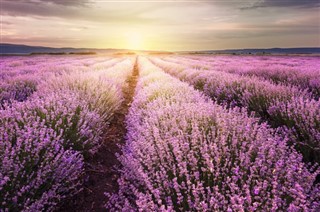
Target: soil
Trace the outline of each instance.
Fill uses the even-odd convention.
[[[120,167],[121,165],[117,159],[116,154],[121,152],[121,146],[124,145],[126,132],[125,118],[132,102],[135,90],[139,75],[139,71],[137,62],[138,58],[136,58],[134,68],[131,76],[126,81],[126,85],[123,89],[124,99],[120,108],[114,115],[103,143],[99,150],[88,162],[86,166],[86,170],[84,188],[76,197],[68,202],[60,211],[96,211],[94,212],[106,211],[104,206],[108,199],[104,193],[116,193],[118,189],[117,181],[119,174],[116,167]]]

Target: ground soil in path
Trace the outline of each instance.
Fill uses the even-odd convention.
[[[121,165],[117,159],[116,154],[121,152],[120,146],[124,145],[126,132],[125,118],[132,102],[139,74],[138,66],[137,62],[138,58],[136,58],[134,68],[131,76],[126,80],[126,84],[123,89],[124,100],[120,108],[114,115],[112,119],[104,142],[99,150],[88,162],[86,166],[86,173],[84,181],[85,181],[83,191],[66,204],[61,211],[96,211],[94,212],[106,211],[104,205],[106,204],[107,198],[104,193],[115,193],[118,189],[117,181],[119,174],[115,167]]]

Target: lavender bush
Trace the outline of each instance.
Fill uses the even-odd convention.
[[[4,134],[0,141],[4,146],[5,151],[2,154],[6,161],[1,164],[1,171],[3,179],[8,179],[8,185],[1,188],[1,192],[5,208],[20,210],[45,210],[57,207],[57,204],[64,198],[71,196],[79,191],[79,185],[83,169],[83,156],[94,153],[101,141],[104,124],[104,120],[99,116],[97,112],[91,111],[85,106],[85,102],[76,98],[74,93],[65,92],[59,92],[47,94],[45,98],[35,97],[31,100],[26,102],[13,104],[13,107],[1,111],[1,130]]]
[[[63,141],[61,134],[57,134],[53,129],[46,127],[44,121],[41,121],[27,117],[23,114],[16,111],[16,117],[17,121],[11,121],[14,111],[6,110],[8,111],[1,110],[0,129],[1,133],[0,138],[0,193],[1,211],[32,211],[51,210],[56,207],[59,201],[70,195],[77,193],[79,188],[79,180],[83,171],[83,156],[76,151],[64,149],[62,145]]]
[[[1,106],[5,103],[10,103],[15,100],[18,101],[23,101],[27,99],[32,93],[36,91],[36,84],[37,84],[34,80],[30,79],[32,80],[24,79],[26,80],[18,80],[12,81],[9,83],[2,83],[0,89],[0,106]]]
[[[315,161],[320,165],[320,101],[312,100],[306,100],[302,98],[292,98],[292,100],[287,103],[279,102],[269,109],[269,112],[272,114],[274,125],[281,126],[287,135],[291,135],[290,141],[296,144],[298,149],[303,153],[305,161]]]
[[[293,144],[296,145],[297,150],[303,153],[304,159],[308,162],[320,162],[317,157],[311,156],[305,148],[311,143],[319,144],[319,136],[320,130],[318,126],[314,124],[318,118],[316,113],[305,115],[309,111],[319,110],[319,106],[318,101],[311,101],[312,95],[305,90],[301,90],[293,86],[287,86],[279,84],[275,84],[255,77],[241,76],[220,71],[210,70],[206,71],[198,69],[190,69],[155,58],[150,59],[171,74],[179,78],[192,84],[197,89],[201,90],[219,104],[225,104],[230,107],[240,107],[247,108],[248,112],[253,112],[260,117],[263,121],[267,121],[273,128],[282,127],[287,128],[286,132],[291,139]],[[293,103],[297,108],[303,108],[294,113],[301,118],[297,119],[294,116],[288,115],[288,110],[284,109],[292,106]],[[278,108],[278,103],[282,104],[281,109],[274,113],[274,108]],[[312,128],[306,131],[305,123],[311,123],[307,126]],[[316,147],[315,154],[320,154]],[[280,119],[286,116],[286,120]],[[311,134],[307,131],[314,131]],[[305,143],[304,146],[300,144]],[[296,132],[298,132],[298,137]]]
[[[121,84],[132,71],[133,59],[121,60],[122,62],[111,67],[102,67],[92,70],[78,70],[60,71],[46,79],[41,80],[38,86],[38,91],[32,94],[29,98],[22,102],[14,101],[10,104],[4,102],[4,107],[0,111],[0,159],[0,211],[52,211],[58,209],[65,199],[71,197],[81,190],[82,178],[86,158],[93,155],[99,147],[114,112],[122,102]]]
[[[70,74],[74,72],[86,72],[90,73],[91,70],[107,69],[124,60],[124,58],[114,58],[110,59],[106,58],[89,58],[78,57],[66,58],[62,57],[54,58],[49,58],[46,56],[41,56],[29,59],[27,58],[19,58],[11,57],[5,58],[0,64],[0,80],[1,78],[0,87],[0,108],[6,103],[10,103],[13,101],[24,101],[32,94],[36,91],[39,84],[47,84],[42,82],[49,79],[53,76],[60,76],[67,73]]]
[[[313,183],[319,170],[314,168],[310,169],[302,162],[302,157],[271,129],[265,124],[258,124],[258,119],[248,117],[245,112],[238,109],[226,109],[212,102],[189,86],[165,74],[145,59],[140,58],[139,63],[141,78],[138,83],[136,94],[127,118],[128,131],[126,144],[119,159],[123,165],[119,181],[119,193],[111,195],[107,208],[112,211],[244,211],[273,211],[277,210],[284,211],[315,210],[319,209],[319,200],[317,194],[319,187]]]
[[[293,57],[281,56],[274,57],[266,56],[204,56],[192,56],[186,57],[165,57],[164,60],[189,67],[207,70],[208,71],[212,70],[233,73],[240,75],[252,76],[256,76],[262,79],[271,81],[278,84],[294,85],[307,90],[314,94],[317,99],[320,97],[320,72],[319,57],[301,57],[297,56]]]

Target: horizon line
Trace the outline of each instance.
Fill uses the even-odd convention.
[[[110,50],[121,50],[140,51],[156,51],[175,52],[196,52],[215,51],[219,51],[238,50],[248,50],[259,49],[263,50],[274,49],[282,49],[309,48],[320,48],[320,46],[305,46],[285,47],[253,47],[237,48],[217,49],[212,49],[192,50],[159,50],[161,49],[155,50],[136,49],[122,48],[117,48],[107,47],[103,48],[91,47],[72,47],[68,46],[64,47],[57,47],[38,45],[33,45],[17,43],[14,43],[0,42],[0,45],[6,44],[13,45],[18,45],[32,47],[39,47],[57,49],[69,49],[67,48],[76,49],[90,49],[105,50],[109,49]]]

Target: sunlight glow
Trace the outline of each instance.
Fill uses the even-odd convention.
[[[144,46],[142,35],[140,33],[136,32],[129,32],[126,37],[127,41],[127,45],[128,49],[137,50],[143,50],[144,48],[143,44]]]

